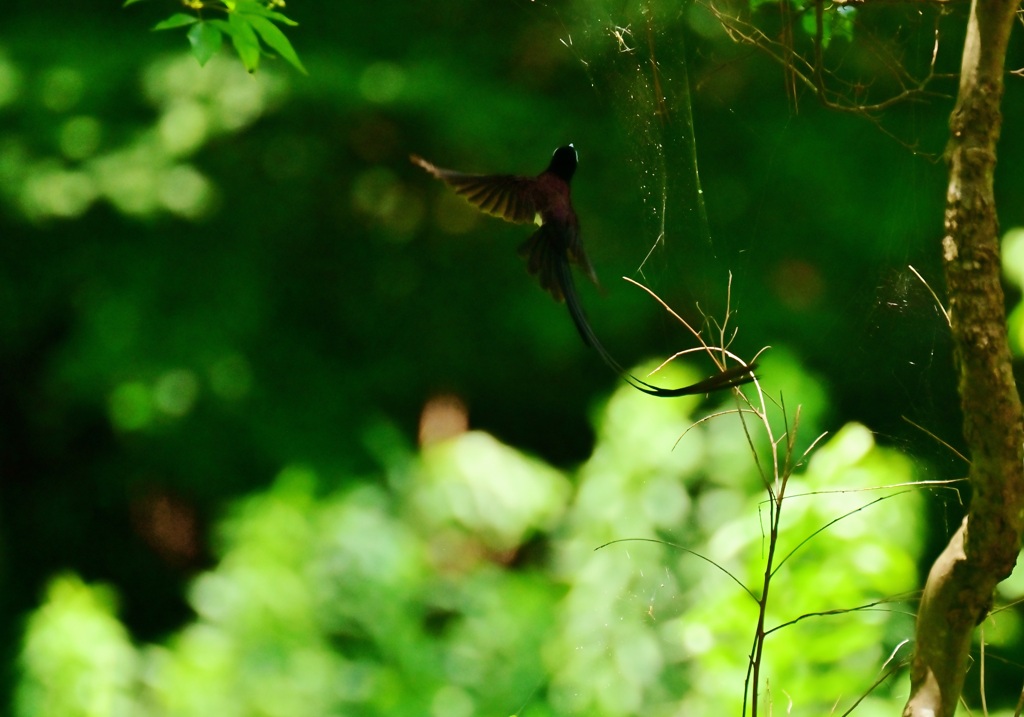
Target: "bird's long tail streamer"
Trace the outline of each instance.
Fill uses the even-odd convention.
[[[637,378],[623,368],[602,344],[591,328],[577,294],[570,264],[563,255],[556,260],[559,281],[568,311],[583,341],[597,352],[605,364],[622,377],[628,383],[636,389],[649,395],[666,398],[700,394],[734,387],[753,381],[755,365],[732,367],[699,382],[679,388],[671,389],[656,386]]]

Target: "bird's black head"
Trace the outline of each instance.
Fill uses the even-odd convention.
[[[546,171],[562,179],[568,183],[572,178],[576,169],[578,160],[577,153],[573,145],[569,144],[555,150],[549,165]]]

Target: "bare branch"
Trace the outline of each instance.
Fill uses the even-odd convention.
[[[834,1],[826,5],[824,0],[815,0],[811,9],[814,13],[814,31],[809,52],[801,52],[795,47],[793,26],[800,14],[791,12],[788,2],[780,2],[782,25],[778,39],[771,38],[751,20],[745,17],[746,5],[739,9],[725,8],[723,0],[699,0],[734,42],[754,47],[780,65],[784,71],[786,94],[797,108],[798,88],[803,88],[827,109],[861,116],[916,154],[936,159],[931,155],[920,152],[915,145],[896,136],[882,124],[881,115],[886,109],[909,102],[920,102],[934,98],[946,98],[946,94],[930,89],[936,80],[952,79],[955,75],[936,72],[940,36],[938,11],[935,17],[934,40],[929,59],[928,70],[921,76],[914,76],[907,68],[905,62],[890,50],[892,43],[875,41],[868,28],[858,28],[858,42],[872,51],[874,61],[885,67],[886,72],[866,80],[860,76],[845,80],[841,74],[842,63],[828,67],[825,50],[828,43],[825,30],[826,12],[839,12],[849,5],[865,6],[864,0]],[[895,89],[882,99],[867,101],[868,92],[878,78],[895,85]],[[942,0],[917,4],[939,6],[947,4]],[[872,6],[884,0],[873,0]]]

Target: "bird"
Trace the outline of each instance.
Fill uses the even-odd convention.
[[[565,302],[571,318],[584,343],[595,350],[604,363],[637,390],[653,396],[666,398],[707,393],[745,384],[754,380],[754,365],[739,365],[722,371],[697,383],[678,388],[663,388],[637,378],[623,368],[598,339],[585,314],[576,289],[572,269],[573,264],[595,285],[599,285],[596,274],[582,244],[579,219],[572,205],[570,184],[578,164],[578,155],[573,143],[555,149],[546,169],[535,177],[504,174],[470,174],[441,168],[415,154],[410,155],[410,161],[450,187],[456,193],[487,214],[515,223],[536,223],[540,226],[518,249],[519,255],[525,259],[528,271],[557,302]]]

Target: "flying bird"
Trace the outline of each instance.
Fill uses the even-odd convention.
[[[411,155],[410,160],[447,185],[482,211],[514,223],[536,223],[541,226],[519,247],[519,254],[526,260],[529,273],[536,276],[541,286],[557,301],[565,301],[571,317],[584,342],[595,350],[606,364],[639,391],[658,397],[672,397],[705,393],[744,384],[753,380],[753,365],[733,367],[692,385],[673,389],[662,388],[638,379],[623,368],[598,340],[585,315],[575,287],[571,265],[575,264],[596,285],[597,277],[582,245],[578,216],[572,206],[570,184],[578,163],[577,153],[573,144],[555,149],[547,168],[536,177],[468,174],[441,168],[416,155]]]

